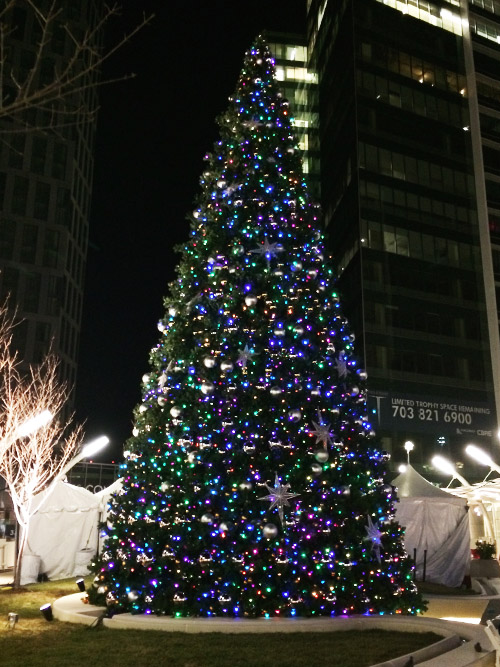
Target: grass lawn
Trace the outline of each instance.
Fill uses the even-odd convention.
[[[78,592],[73,579],[32,585],[15,594],[8,588],[0,589],[0,665],[7,667],[81,667],[91,665],[113,667],[273,667],[278,663],[293,667],[366,667],[424,647],[441,639],[432,633],[405,633],[382,631],[365,631],[361,642],[357,632],[277,634],[192,634],[126,630],[111,630],[101,627],[93,628],[54,621],[50,623],[44,620],[39,611],[41,605],[63,595]],[[12,611],[19,613],[19,622],[13,630],[7,627],[7,614]]]

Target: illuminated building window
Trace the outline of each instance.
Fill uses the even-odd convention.
[[[460,15],[450,9],[438,6],[426,0],[376,0],[378,2],[430,24],[458,35],[462,35],[462,23]],[[447,4],[457,7],[460,6],[459,0],[447,0]]]

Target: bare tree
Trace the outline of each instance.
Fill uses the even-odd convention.
[[[95,95],[90,93],[100,85],[135,76],[129,73],[117,78],[100,78],[102,66],[140,30],[153,19],[153,15],[143,15],[138,24],[107,47],[103,47],[103,33],[109,22],[121,12],[118,4],[105,5],[97,11],[96,20],[82,33],[75,24],[65,18],[65,0],[4,0],[0,9],[0,120],[10,121],[0,127],[0,134],[46,129],[55,129],[94,118],[98,108]],[[30,12],[37,27],[37,41],[28,67],[22,67],[11,61],[11,45],[17,29],[14,18],[14,10],[20,8]],[[54,59],[50,48],[56,35],[61,36],[65,45],[64,53]],[[43,111],[44,122],[32,123],[26,114],[31,110]]]
[[[71,424],[71,418],[67,421],[60,421],[58,417],[68,397],[67,387],[58,380],[57,361],[54,356],[48,355],[38,367],[32,367],[28,376],[20,374],[16,357],[11,352],[13,320],[5,305],[0,307],[0,473],[10,494],[19,528],[19,543],[15,567],[14,588],[20,587],[22,558],[28,537],[30,520],[37,508],[36,495],[49,488],[61,476],[68,464],[81,448],[82,428]],[[38,415],[47,411],[54,416],[51,420],[35,429],[25,427]]]

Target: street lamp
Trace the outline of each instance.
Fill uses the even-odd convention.
[[[451,475],[453,482],[453,478],[457,479],[462,485],[466,486],[470,486],[469,482],[462,476],[457,472],[455,467],[450,461],[439,455],[437,455],[432,458],[431,462],[434,468],[447,475]]]
[[[481,465],[489,467],[491,472],[493,470],[500,474],[500,468],[485,451],[472,444],[466,445],[465,451],[471,458]]]
[[[413,442],[411,441],[407,441],[404,443],[404,447],[407,453],[407,461],[409,465],[410,463],[410,452],[413,451],[415,446]]]
[[[35,511],[39,511],[41,507],[47,500],[50,496],[55,488],[56,484],[62,479],[71,468],[85,458],[92,456],[105,447],[109,442],[109,438],[106,436],[101,436],[84,446],[83,447],[79,454],[69,461],[69,462],[52,481],[43,494],[39,504]]]
[[[78,463],[84,459],[93,456],[104,448],[109,442],[109,438],[106,436],[101,436],[83,446],[79,454],[69,461],[67,465],[62,470],[54,481],[56,481],[64,477],[67,472]]]

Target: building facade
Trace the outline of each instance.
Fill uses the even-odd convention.
[[[369,409],[383,447],[391,453],[394,466],[406,460],[404,441],[415,442],[412,463],[425,469],[432,454],[441,453],[460,465],[473,477],[485,473],[470,466],[462,450],[470,441],[500,455],[497,428],[500,371],[499,328],[496,296],[500,277],[500,6],[499,0],[330,0],[308,0],[308,36],[310,67],[317,72],[322,204],[330,247],[338,268],[339,289],[368,373]]]
[[[93,82],[98,72],[90,72],[84,82],[85,89],[76,92],[62,102],[37,103],[23,113],[0,117],[0,297],[16,309],[20,323],[15,330],[15,345],[24,366],[38,363],[51,348],[60,360],[60,376],[73,388],[76,379],[77,361],[88,237],[89,209],[92,185],[95,114],[88,112],[96,108]],[[18,2],[7,19],[12,28],[8,37],[2,90],[7,103],[15,80],[24,83],[33,71],[32,86],[39,89],[51,82],[74,54],[72,35],[80,36],[96,25],[98,8],[92,0],[73,0],[69,3],[60,3],[59,12],[48,33],[27,3]],[[42,37],[48,40],[38,64],[36,54]],[[48,11],[52,3],[46,0],[36,3],[43,12]],[[85,67],[84,53],[76,67]],[[13,78],[6,76],[12,70]]]
[[[308,67],[308,51],[305,35],[299,35],[287,33],[265,32],[265,36],[275,61],[276,77],[280,84],[284,97],[288,100],[292,114],[292,123],[303,160],[303,170],[308,178],[308,185],[314,197],[319,200],[320,194],[320,170],[318,125],[319,121],[317,107],[317,73]]]

